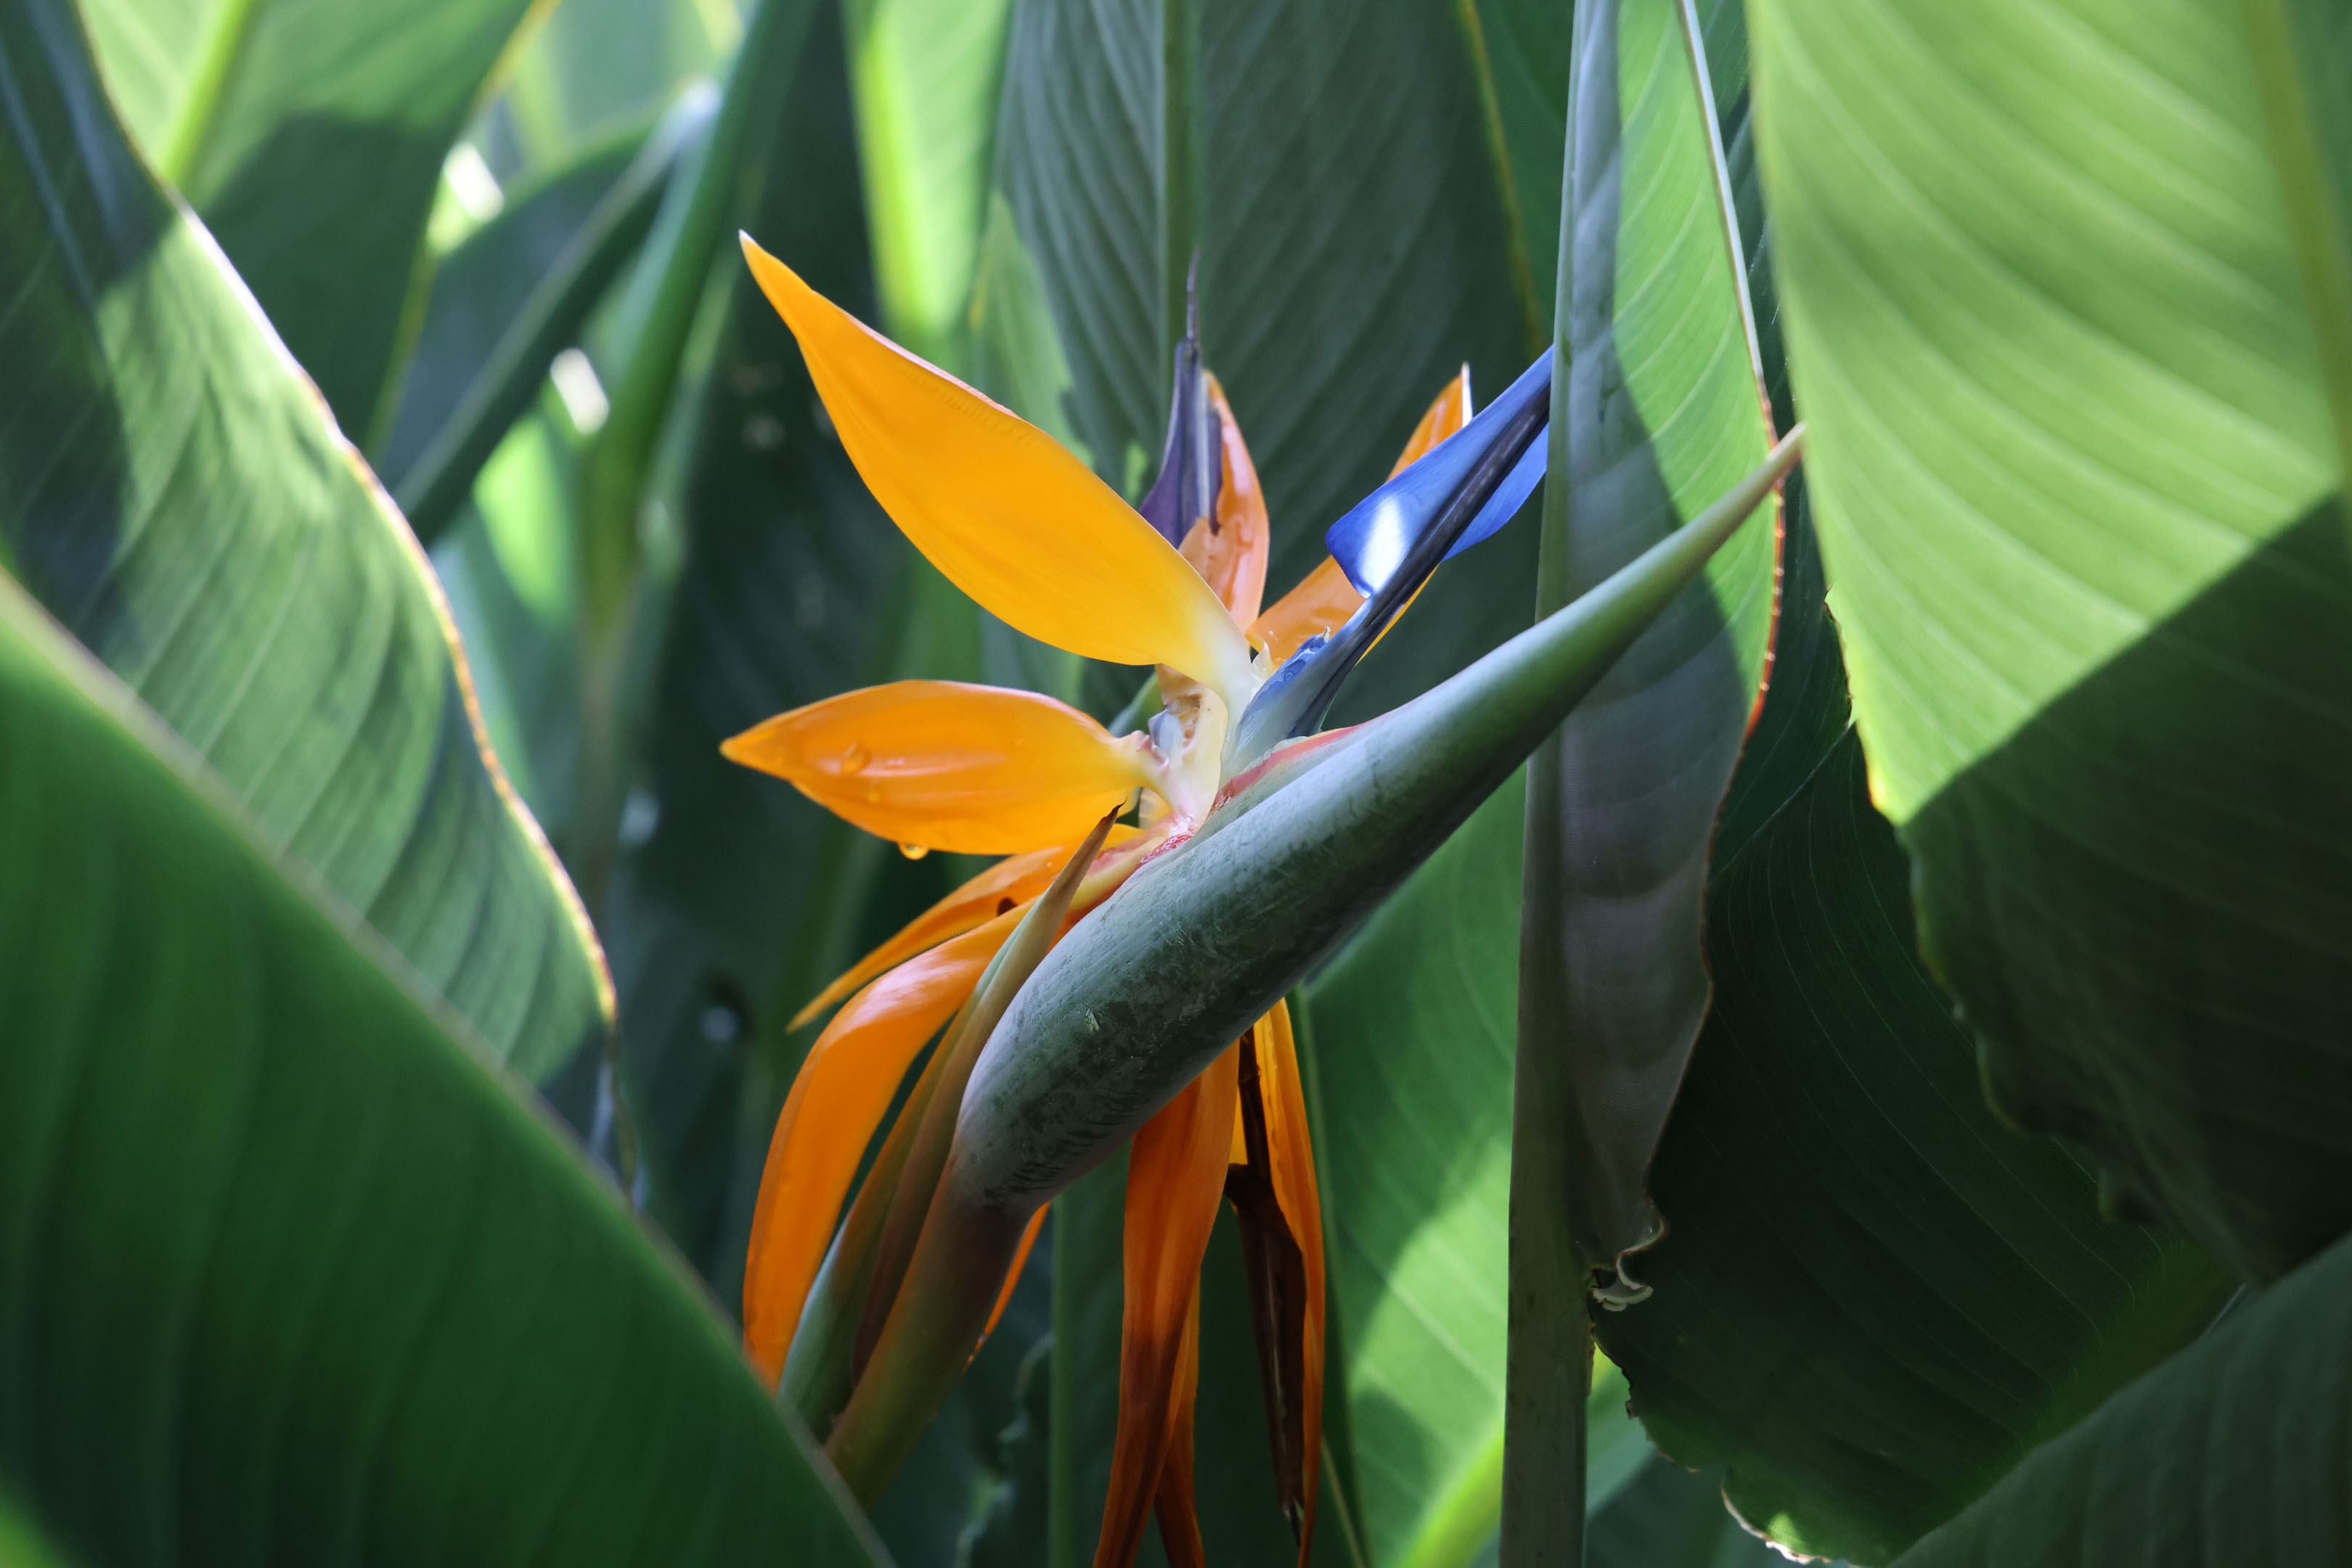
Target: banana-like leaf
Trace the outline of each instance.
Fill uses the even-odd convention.
[[[801,1434],[772,1412],[707,1301],[552,1126],[482,1058],[483,1046],[298,863],[280,859],[208,769],[9,581],[0,576],[0,1007],[11,1022],[0,1087],[0,1489],[26,1500],[55,1540],[81,1563],[752,1562],[868,1563],[877,1549]]]
[[[1875,800],[1913,855],[1923,943],[1981,1040],[1990,1090],[2009,1116],[2089,1149],[2126,1207],[2167,1215],[2247,1278],[2272,1279],[2352,1226],[2352,826],[2342,788],[2352,762],[2352,563],[2336,497],[2344,479],[2322,359],[2342,355],[2312,307],[2263,92],[2268,73],[2236,0],[2161,0],[2114,27],[2028,0],[1953,9],[1927,0],[1761,0],[1754,8],[1758,114],[1797,395],[1821,437],[1808,471]]]
[[[2121,1391],[2080,1426],[2040,1449],[1970,1509],[1898,1559],[1898,1568],[2070,1568],[2091,1562],[2113,1568],[2295,1568],[2352,1558],[2352,1491],[2344,1415],[2352,1381],[2352,1240],[2338,1241],[2239,1308],[2195,1345]]]
[[[1570,1083],[1570,1230],[1587,1265],[1604,1268],[1658,1231],[1642,1180],[1708,1002],[1699,913],[1716,819],[1758,700],[1770,649],[1778,551],[1775,531],[1759,527],[1740,535],[1612,670],[1538,757],[1532,773],[1520,1047],[1564,1060]],[[1571,368],[1554,399],[1566,468],[1547,504],[1540,609],[1570,603],[1714,500],[1762,456],[1773,436],[1697,17],[1688,0],[1596,0],[1578,11],[1560,359]]]
[[[1429,399],[1468,362],[1476,389],[1497,393],[1541,346],[1543,301],[1530,290],[1474,6],[1401,7],[1356,0],[1139,0],[1106,9],[1072,0],[1024,0],[1013,16],[995,177],[1044,284],[1072,381],[1068,412],[1076,435],[1113,488],[1139,498],[1167,430],[1170,353],[1181,333],[1195,251],[1202,360],[1223,381],[1264,481],[1273,526],[1270,595],[1287,589],[1322,557],[1321,531],[1380,482]],[[1534,539],[1517,530],[1447,568],[1356,679],[1340,722],[1386,710],[1528,625]],[[1106,707],[1114,711],[1136,686],[1129,675]]]
[[[1642,1259],[1653,1297],[1600,1321],[1600,1341],[1628,1373],[1636,1411],[1665,1453],[1684,1464],[1728,1468],[1727,1493],[1744,1516],[1793,1549],[1882,1563],[1976,1497],[2030,1450],[2197,1334],[2226,1299],[2231,1281],[2210,1259],[2170,1233],[2101,1220],[2093,1177],[2054,1142],[2005,1130],[1982,1104],[1970,1043],[1916,958],[1905,856],[1866,796],[1862,752],[1849,731],[1799,791],[1719,868],[1708,893],[1708,949],[1716,977],[1715,1003],[1652,1173],[1653,1192],[1673,1223],[1667,1237]]]
[[[391,413],[411,307],[430,273],[423,242],[448,153],[532,6],[530,0],[380,0],[320,7],[299,0],[87,0],[86,10],[110,88],[150,166],[192,203],[355,443],[370,443]]]
[[[1520,236],[1518,253],[1528,269],[1532,297],[1546,309],[1555,297],[1563,181],[1563,131],[1567,119],[1575,8],[1548,0],[1476,0],[1474,53],[1491,85],[1495,135],[1501,137],[1507,176],[1507,193]]]
[[[1517,778],[1496,791],[1314,979],[1307,991],[1319,1112],[1316,1132],[1331,1244],[1333,1299],[1357,1501],[1370,1560],[1403,1568],[1460,1568],[1494,1531],[1500,1510],[1507,1273],[1507,1232],[1525,787]],[[1624,1378],[1604,1365],[1589,1401],[1588,1511],[1602,1510],[1651,1449],[1626,1411]]]
[[[472,714],[467,674],[436,588],[413,539],[200,227],[158,189],[136,159],[107,105],[72,9],[64,0],[26,0],[0,10],[0,293],[16,303],[0,322],[0,355],[17,369],[0,387],[0,556],[43,605],[207,759],[268,837],[354,908],[494,1049],[527,1076],[541,1076],[608,1026],[610,1002],[601,955],[567,879],[485,749]]]

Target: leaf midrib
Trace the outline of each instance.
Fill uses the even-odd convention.
[[[220,109],[247,59],[265,0],[226,0],[215,16],[187,92],[156,160],[158,175],[184,193],[220,123]]]

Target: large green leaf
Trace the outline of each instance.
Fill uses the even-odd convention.
[[[2352,836],[2341,786],[2352,759],[2352,575],[2333,495],[2343,477],[2241,7],[2231,0],[2170,0],[2130,7],[2004,0],[1960,10],[1921,0],[1761,0],[1755,11],[1759,120],[1797,390],[1814,434],[1807,463],[1875,798],[1914,855],[1923,940],[1982,1040],[1990,1090],[2015,1120],[2074,1138],[2107,1169],[2123,1201],[2166,1214],[2248,1277],[2273,1277],[2352,1225]]]
[[[1641,1180],[1708,1002],[1699,911],[1716,820],[1759,695],[1771,641],[1777,554],[1774,531],[1756,527],[1736,539],[1574,712],[1532,769],[1521,1048],[1564,1063],[1570,1084],[1570,1229],[1588,1266],[1606,1268],[1657,1230]],[[1772,445],[1738,232],[1696,16],[1685,0],[1599,0],[1578,10],[1569,220],[1563,230],[1561,356],[1570,371],[1554,391],[1555,476],[1547,506],[1540,610],[1570,603],[1726,491]]]
[[[1904,1568],[2273,1568],[2339,1563],[2352,1557],[2352,1491],[2344,1479],[2352,1463],[2344,1416],[2352,1372],[2352,1242],[2340,1240],[2234,1312],[2197,1344],[2119,1393],[2080,1426],[2042,1448],[1969,1510],[1902,1557]]]
[[[0,554],[29,590],[209,762],[273,844],[311,868],[517,1069],[537,1077],[605,1027],[609,1006],[600,954],[566,879],[483,746],[472,718],[467,672],[436,589],[413,540],[205,237],[142,171],[108,109],[70,7],[61,0],[28,0],[0,11],[0,226],[12,238],[0,251],[0,352],[17,370],[0,389]]]
[[[323,6],[295,0],[88,0],[87,11],[110,86],[151,166],[192,202],[352,439],[365,444],[387,417],[411,303],[429,272],[422,244],[446,155],[530,7],[530,0],[385,0]]]
[[[1499,391],[1539,347],[1541,326],[1512,215],[1470,7],[1401,7],[1348,0],[1132,0],[1117,5],[1023,0],[1013,16],[996,174],[1041,277],[1072,377],[1067,413],[1076,434],[1113,486],[1138,496],[1163,444],[1171,346],[1183,331],[1187,271],[1197,249],[1202,352],[1226,388],[1264,483],[1274,527],[1271,592],[1286,588],[1323,556],[1322,531],[1384,476],[1422,410],[1466,361],[1479,389]],[[1448,567],[1355,680],[1339,721],[1369,716],[1414,693],[1527,625],[1534,539],[1517,530]]]
[[[483,1047],[296,863],[279,860],[207,769],[6,579],[0,581],[0,1006],[11,1023],[0,1066],[0,1486],[28,1500],[57,1541],[89,1563],[382,1562],[870,1562],[875,1549],[802,1435],[774,1415],[694,1286],[547,1122],[479,1058]]]
[[[1575,7],[1550,0],[1478,0],[1476,45],[1491,84],[1494,132],[1501,137],[1506,153],[1509,199],[1518,219],[1521,255],[1528,269],[1532,298],[1547,310],[1555,294],[1563,188],[1563,129],[1566,124]]]
[[[2025,1454],[2199,1331],[2228,1293],[2227,1276],[2194,1248],[2167,1234],[2100,1220],[2092,1177],[2055,1143],[2005,1130],[1981,1103],[1971,1046],[1915,955],[1905,856],[1866,797],[1861,750],[1850,733],[1713,879],[1706,907],[1715,1001],[1652,1171],[1652,1189],[1672,1228],[1643,1262],[1654,1296],[1599,1322],[1600,1340],[1630,1377],[1635,1410],[1666,1453],[1685,1464],[1728,1467],[1727,1494],[1748,1520],[1803,1551],[1882,1562],[1970,1500]]]
[[[1494,1531],[1501,1502],[1509,1165],[1524,790],[1517,777],[1489,799],[1315,979],[1308,992],[1316,1069],[1318,1150],[1331,1247],[1332,1312],[1341,1321],[1344,1358],[1335,1376],[1344,1389],[1359,1508],[1371,1560],[1398,1568],[1458,1568]],[[1649,1449],[1625,1412],[1623,1378],[1605,1368],[1592,1395],[1588,1509],[1602,1507]]]

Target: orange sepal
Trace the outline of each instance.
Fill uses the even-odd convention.
[[[1185,1323],[1174,1379],[1170,1442],[1154,1497],[1154,1510],[1170,1568],[1207,1568],[1198,1524],[1194,1477],[1194,1418],[1198,1387],[1200,1313],[1197,1280]]]
[[[1336,561],[1327,556],[1294,588],[1258,617],[1249,630],[1250,640],[1267,648],[1270,668],[1279,669],[1312,636],[1332,634],[1352,616],[1364,600]]]
[[[861,828],[900,843],[972,854],[1017,854],[1076,840],[1151,776],[1139,742],[1116,740],[1093,718],[1043,694],[950,681],[908,680],[854,690],[779,715],[724,742],[721,752],[730,760],[784,778],[818,804]]]
[[[778,1380],[806,1297],[866,1148],[914,1057],[971,994],[988,961],[1010,935],[1020,916],[1010,912],[929,951],[868,984],[826,1026],[803,1063],[774,1130],[755,1206],[747,1258],[743,1303],[744,1349],[758,1374],[772,1389]]]
[[[741,247],[755,280],[793,332],[843,446],[876,499],[914,545],[964,593],[1015,628],[1066,650],[1118,664],[1169,664],[1229,694],[1248,689],[1248,649],[1222,606],[1160,534],[1070,452],[1010,411],[854,320],[745,236]]]
[[[1391,479],[1466,424],[1472,414],[1470,373],[1466,363],[1425,411],[1388,476]]]
[[[1219,382],[1212,375],[1205,377],[1211,405],[1220,419],[1222,475],[1213,513],[1194,523],[1182,542],[1181,552],[1216,593],[1238,626],[1247,629],[1256,619],[1261,609],[1271,536],[1264,496],[1252,459]]]
[[[1278,669],[1311,636],[1333,633],[1351,616],[1363,601],[1336,561],[1327,557],[1284,597],[1256,618],[1249,628],[1249,640],[1268,649],[1271,668]],[[1465,365],[1423,414],[1391,470],[1392,479],[1463,426],[1471,415],[1469,371]]]
[[[1176,1379],[1201,1265],[1224,1184],[1238,1075],[1238,1050],[1229,1047],[1135,1133],[1130,1152],[1123,1235],[1123,1308],[1119,1400],[1112,1470],[1094,1568],[1129,1568],[1155,1500],[1173,1434]]]
[[[787,1027],[795,1031],[873,977],[947,940],[1000,915],[1024,907],[1049,885],[1075,846],[1066,844],[1006,858],[963,884],[838,976],[793,1016]],[[1115,825],[1108,840],[1115,847],[1136,835],[1138,828]]]

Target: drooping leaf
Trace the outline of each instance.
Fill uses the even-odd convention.
[[[1570,1080],[1570,1228],[1586,1267],[1605,1268],[1656,1234],[1642,1178],[1708,1001],[1699,911],[1715,822],[1759,694],[1771,637],[1777,554],[1774,530],[1759,526],[1741,534],[1580,704],[1532,770],[1521,1048],[1565,1063]],[[1554,397],[1560,476],[1547,502],[1541,610],[1570,602],[1722,493],[1772,442],[1738,237],[1694,15],[1682,0],[1601,0],[1578,11],[1570,215],[1562,247],[1562,360],[1570,369]]]
[[[282,860],[207,768],[5,577],[0,580],[0,1004],[12,1022],[0,1089],[0,1488],[29,1500],[57,1542],[88,1563],[513,1560],[875,1562],[872,1542],[798,1433],[770,1410],[709,1304],[545,1119],[482,1058],[484,1046],[299,863]]]
[[[2352,1226],[2352,1003],[2340,981],[2352,956],[2352,836],[2339,784],[2352,760],[2352,580],[2335,494],[2343,481],[2311,317],[2240,5],[2221,0],[2168,0],[2112,28],[2083,8],[2007,2],[1960,13],[1904,0],[1769,0],[1754,8],[1759,121],[1797,392],[1821,437],[1809,478],[1876,800],[1914,856],[1923,943],[1981,1039],[1990,1089],[2008,1115],[2088,1148],[2128,1205],[2164,1213],[2248,1278],[2273,1278]]]
[[[467,672],[436,588],[414,541],[203,234],[148,178],[109,110],[71,8],[60,0],[28,0],[0,14],[0,69],[9,110],[0,140],[0,291],[17,303],[0,324],[0,351],[19,369],[0,390],[0,557],[42,604],[206,758],[267,836],[364,918],[499,1054],[528,1076],[540,1077],[606,1026],[610,1003],[600,954],[568,882],[486,750],[473,721]]]
[[[2352,1242],[2338,1241],[2239,1308],[2197,1343],[2119,1392],[2082,1425],[2040,1449],[1966,1512],[1902,1556],[1899,1568],[2055,1568],[2089,1562],[2126,1568],[2269,1568],[2342,1561],[2352,1552],[2352,1493],[2343,1483],[2348,1461],[2343,1414],[2351,1380]]]
[[[1970,1042],[1916,959],[1905,856],[1866,795],[1862,751],[1850,731],[1792,796],[1717,869],[1706,902],[1715,1001],[1652,1171],[1652,1192],[1671,1223],[1665,1240],[1634,1260],[1654,1295],[1599,1321],[1600,1341],[1629,1375],[1635,1410],[1664,1452],[1684,1464],[1728,1468],[1727,1494],[1745,1517],[1798,1550],[1881,1563],[1950,1515],[2119,1385],[2195,1337],[2229,1293],[2230,1280],[2210,1259],[2171,1234],[2100,1219],[2093,1177],[2055,1143],[2005,1129],[1982,1103]]]
[[[370,444],[392,412],[409,309],[430,274],[423,242],[446,159],[498,63],[531,12],[529,0],[401,0],[321,8],[295,0],[89,0],[86,12],[109,86],[150,166],[194,205],[354,443]]]

